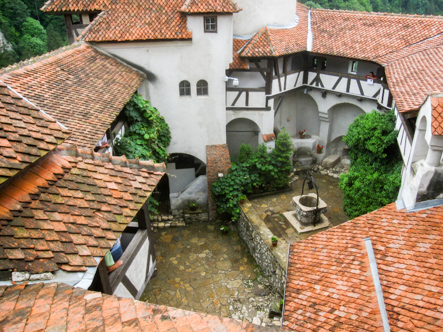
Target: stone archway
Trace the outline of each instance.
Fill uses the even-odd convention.
[[[335,105],[328,110],[329,124],[329,132],[327,144],[327,148],[328,154],[336,154],[341,155],[346,154],[346,147],[342,140],[343,136],[348,132],[349,125],[353,123],[356,118],[361,114],[365,113],[363,109],[353,104],[347,103],[343,103]]]
[[[257,148],[259,143],[259,139],[260,129],[258,125],[254,121],[244,118],[238,118],[229,122],[226,127],[227,141],[229,152],[231,157],[237,157],[239,149],[242,144],[250,144],[253,149]]]
[[[298,132],[305,130],[310,135],[316,136],[319,135],[320,127],[319,110],[316,102],[312,96],[304,93],[304,90],[297,90],[285,95],[275,120],[275,125],[277,129],[285,128],[293,139],[298,136]]]

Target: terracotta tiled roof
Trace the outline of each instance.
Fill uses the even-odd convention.
[[[163,306],[156,305],[147,303],[72,287],[65,284],[50,283],[46,284],[39,283],[37,284],[21,284],[7,287],[0,285],[0,318],[2,329],[6,331],[105,331],[199,331],[268,331],[268,329],[230,319]]]
[[[61,126],[54,120],[34,106],[27,102],[9,89],[0,81],[0,184],[1,184],[55,148],[59,144],[63,142],[69,135],[68,131]]]
[[[144,79],[143,75],[127,66],[85,44],[78,44],[38,58],[32,59],[25,63],[9,67],[0,72],[0,79],[37,106],[68,128],[73,133],[68,141],[82,147],[93,148],[101,138]]]
[[[400,112],[406,112],[419,109],[428,96],[430,92],[443,90],[443,77],[441,74],[443,67],[442,58],[443,60],[443,45],[432,48],[404,57],[385,66],[386,75],[390,90],[394,98],[397,107]]]
[[[247,60],[248,59],[242,58],[240,57],[239,50],[249,41],[247,40],[237,39],[233,39],[233,60],[231,64],[230,62],[230,69],[247,69],[249,68],[249,64]]]
[[[378,58],[440,34],[443,32],[443,18],[441,17],[403,15],[339,11],[316,9],[311,10],[313,38],[312,52],[365,60],[374,60]]]
[[[155,164],[151,161],[128,160],[124,157],[111,157],[106,154],[99,154],[69,146],[61,146],[55,152],[44,157],[29,169],[22,172],[23,176],[13,180],[0,192],[0,270],[15,268],[19,271],[27,271],[34,273],[54,271],[60,268],[67,271],[85,271],[87,266],[96,266],[94,257],[102,257],[111,247],[119,235],[133,218],[148,198],[165,170],[164,164]]]
[[[381,321],[367,254],[364,242],[365,237],[370,236],[375,254],[389,322],[392,331],[434,331],[441,330],[443,323],[443,284],[442,280],[443,272],[443,206],[410,213],[405,210],[397,210],[395,204],[391,204],[378,210],[321,233],[315,235],[299,243],[292,244],[290,250],[285,303],[284,328],[299,331],[337,330],[344,331],[381,331]]]
[[[294,53],[306,50],[307,46],[308,18],[308,7],[297,3],[297,14],[299,18],[298,24],[292,28],[284,29],[264,27],[255,35],[250,40],[241,53],[241,56],[246,57],[276,57]]]
[[[198,0],[186,0],[180,10],[182,12],[190,14],[199,13],[235,13],[240,11],[241,9],[235,1],[229,0],[208,0],[204,1]]]
[[[109,0],[98,5],[98,7],[103,7],[103,11],[97,19],[82,33],[81,38],[87,41],[93,41],[97,42],[106,41],[127,41],[167,39],[165,40],[192,39],[192,33],[187,30],[187,23],[185,14],[179,12],[183,4],[183,1],[156,0],[136,1],[114,0]],[[66,6],[66,8],[73,8],[77,11],[88,11],[90,7],[89,2],[84,3],[81,1],[73,5]],[[64,1],[59,6],[45,5],[42,9],[47,12],[67,11],[63,8]]]
[[[435,97],[431,96],[432,114],[432,134],[435,135],[443,135],[443,97]]]
[[[94,11],[98,11],[103,10],[106,6],[111,0],[74,0],[76,1],[70,0],[48,0],[45,4],[41,9],[42,11],[51,12],[77,12]]]

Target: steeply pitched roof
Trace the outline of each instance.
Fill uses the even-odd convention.
[[[55,152],[44,157],[25,171],[21,177],[11,181],[0,194],[0,270],[15,268],[19,271],[27,271],[34,273],[54,271],[60,268],[67,271],[85,271],[87,266],[97,266],[93,257],[103,257],[149,197],[165,170],[165,164],[155,164],[151,161],[128,160],[124,157],[114,157],[76,148],[72,146],[61,146]]]
[[[432,116],[432,134],[435,135],[443,135],[443,96],[431,96]]]
[[[0,319],[2,327],[5,331],[78,331],[104,330],[109,331],[252,331],[268,331],[269,329],[225,318],[142,302],[72,287],[64,284],[50,283],[46,284],[40,283],[38,284],[21,284],[7,287],[0,285]]]
[[[56,148],[56,146],[64,141],[69,135],[68,131],[57,123],[56,121],[32,105],[10,90],[4,83],[0,82],[0,185],[47,153]]]
[[[102,42],[107,41],[167,40],[188,39],[192,39],[192,33],[187,30],[186,16],[179,12],[183,4],[183,1],[156,0],[136,1],[114,0],[100,2],[99,6],[103,11],[100,15],[82,34],[82,38],[86,41]],[[84,0],[79,2],[75,0],[75,5],[68,5],[65,0],[54,0],[45,5],[42,9],[43,11],[55,13],[68,10],[65,8],[74,9],[77,11],[86,11],[90,10],[90,3]]]
[[[82,147],[93,148],[102,137],[144,79],[143,75],[127,66],[85,44],[77,44],[37,58],[32,59],[20,64],[8,67],[0,71],[0,79],[26,98],[65,126],[71,131],[73,135],[66,141]]]
[[[248,69],[249,65],[247,59],[243,58],[241,58],[239,52],[244,45],[248,42],[248,40],[238,39],[233,39],[233,60],[231,64],[230,62],[230,69]]]
[[[235,1],[231,0],[208,0],[204,1],[196,0],[185,0],[184,4],[180,9],[180,11],[186,13],[190,14],[201,13],[235,13],[240,11],[241,9]]]
[[[41,9],[42,11],[51,12],[72,12],[99,11],[104,9],[111,0],[78,0],[74,1],[70,0],[48,0],[45,4]]]
[[[443,206],[409,213],[405,210],[397,210],[395,204],[391,204],[378,210],[321,233],[315,235],[299,243],[292,244],[290,250],[285,303],[284,328],[299,331],[335,330],[350,331],[364,330],[369,331],[380,330],[381,322],[367,253],[364,242],[365,237],[370,236],[375,254],[389,322],[393,330],[424,331],[435,331],[443,326],[443,314],[441,310],[443,306],[443,263]]]
[[[371,61],[383,56],[443,33],[443,17],[420,16],[357,12],[353,11],[341,11],[317,9],[311,11],[313,38],[313,52]]]
[[[297,13],[299,21],[295,27],[291,28],[272,28],[264,27],[255,35],[251,39],[241,52],[241,56],[246,57],[276,57],[303,51],[305,51],[307,47],[308,17],[308,7],[297,3]]]
[[[399,59],[386,65],[385,70],[390,90],[394,98],[397,107],[400,112],[406,112],[419,109],[428,96],[430,92],[443,90],[443,77],[441,73],[443,69],[443,43],[440,46],[427,49]]]

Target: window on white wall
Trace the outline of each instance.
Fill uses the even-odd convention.
[[[207,81],[203,80],[199,80],[197,83],[197,95],[201,96],[206,95],[208,95],[208,85]]]
[[[217,32],[217,17],[215,16],[205,16],[204,19],[204,31],[207,32]]]
[[[191,94],[191,86],[189,82],[185,80],[179,83],[179,95],[182,96],[190,96]]]

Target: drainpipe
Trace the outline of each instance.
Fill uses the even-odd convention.
[[[367,237],[364,239],[369,259],[372,277],[374,284],[375,289],[379,308],[382,319],[383,327],[385,332],[389,332],[390,328],[387,314],[384,301],[383,294],[380,282],[378,271],[377,264],[374,253],[372,243],[370,237]]]
[[[311,9],[309,9],[308,16],[308,26],[307,43],[307,51],[312,51],[313,41],[313,36],[311,24]]]

